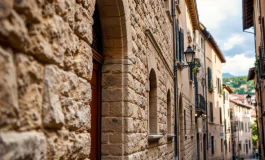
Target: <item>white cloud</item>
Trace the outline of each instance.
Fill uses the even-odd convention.
[[[244,37],[240,35],[233,35],[229,38],[227,38],[229,39],[225,41],[227,42],[224,42],[222,49],[225,51],[227,51],[231,49],[236,45],[240,45],[244,43]]]
[[[226,61],[227,61],[223,66],[223,73],[229,73],[233,75],[238,76],[247,75],[248,73],[249,68],[254,67],[254,63],[255,59],[253,56],[253,58],[249,58],[247,57],[243,54],[238,54],[232,57],[226,57]]]
[[[238,16],[238,18],[241,14],[241,4],[241,0],[197,0],[199,16],[200,20],[209,30],[218,28],[219,25],[225,20],[231,16]]]

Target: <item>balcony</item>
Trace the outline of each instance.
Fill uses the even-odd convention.
[[[200,94],[199,93],[196,97],[196,112],[199,113],[206,113],[206,105],[205,98]]]

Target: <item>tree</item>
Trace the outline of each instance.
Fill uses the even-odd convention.
[[[256,149],[257,147],[258,135],[258,131],[257,127],[256,120],[255,121],[251,126],[252,130],[252,137],[253,149]]]

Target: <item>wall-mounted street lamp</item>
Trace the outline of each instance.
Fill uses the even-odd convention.
[[[184,53],[185,58],[187,63],[187,65],[179,65],[175,66],[175,70],[179,70],[189,67],[191,67],[192,70],[195,65],[194,56],[195,58],[195,53],[192,49],[190,45],[187,47],[187,49]]]
[[[252,103],[251,102],[251,95],[248,94],[246,97],[248,104]]]

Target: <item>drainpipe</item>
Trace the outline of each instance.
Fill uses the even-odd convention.
[[[175,137],[174,145],[175,153],[175,159],[178,159],[179,154],[179,150],[178,143],[179,142],[178,135],[178,125],[179,127],[178,120],[178,86],[178,79],[177,70],[175,69],[176,57],[176,19],[175,6],[176,8],[175,0],[171,0],[172,8],[172,28],[173,46],[173,57],[174,79],[174,100],[175,116],[174,115],[175,119],[174,131]]]

